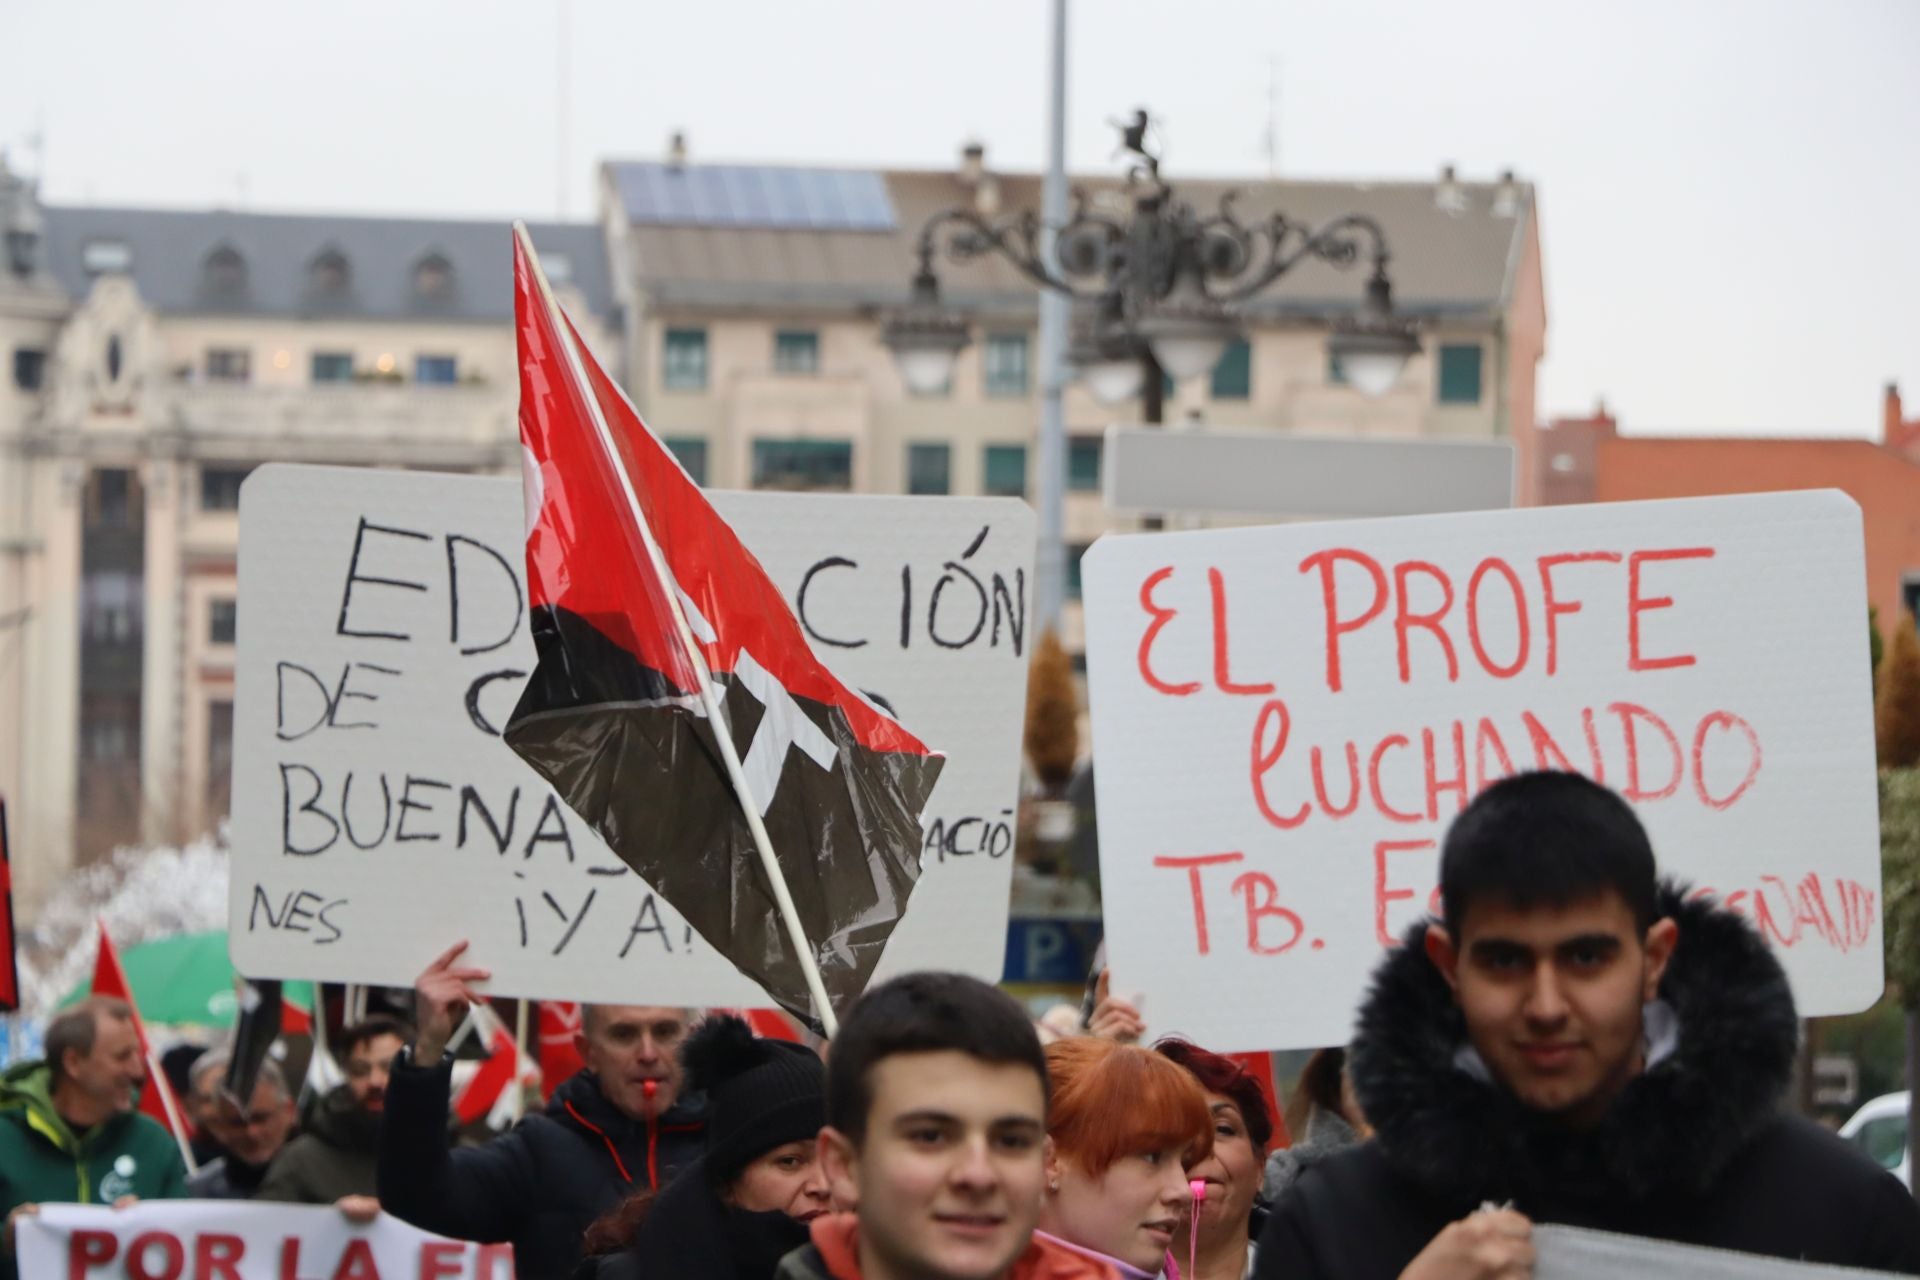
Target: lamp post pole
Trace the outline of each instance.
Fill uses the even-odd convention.
[[[1064,506],[1066,455],[1064,393],[1071,374],[1066,360],[1070,298],[1054,290],[1042,290],[1039,299],[1039,358],[1042,398],[1036,483],[1039,501],[1040,529],[1035,582],[1035,619],[1040,630],[1057,629],[1065,597],[1066,573]],[[1042,228],[1039,247],[1043,260],[1054,259],[1059,228],[1067,221],[1068,204],[1065,165],[1065,127],[1067,0],[1052,0],[1050,67],[1051,94],[1048,124],[1048,165],[1042,189]]]

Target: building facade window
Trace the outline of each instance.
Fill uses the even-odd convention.
[[[207,791],[210,816],[217,818],[227,816],[230,806],[233,759],[233,704],[230,699],[208,701],[207,774]]]
[[[142,577],[136,573],[114,570],[102,570],[84,574],[81,588],[81,626],[83,637],[90,641],[125,644],[139,640],[143,633],[144,601]]]
[[[1482,379],[1483,347],[1477,343],[1463,344],[1442,344],[1439,349],[1438,401],[1442,404],[1478,404],[1482,397]]]
[[[329,248],[322,251],[311,260],[308,267],[308,286],[310,294],[319,298],[337,298],[349,293],[351,286],[351,266],[344,254],[336,249]]]
[[[88,527],[132,529],[143,519],[141,496],[132,471],[124,468],[100,468],[91,473],[86,512]]]
[[[330,383],[351,382],[354,378],[354,358],[351,353],[335,352],[314,352],[311,359],[311,380],[315,383]]]
[[[1079,600],[1082,595],[1082,559],[1091,544],[1077,543],[1066,546],[1066,598],[1070,600]]]
[[[450,355],[417,355],[415,362],[414,379],[416,383],[430,385],[452,385],[458,382],[458,366],[457,357]]]
[[[907,492],[911,495],[948,495],[951,491],[951,447],[942,443],[913,443],[908,445],[907,468]]]
[[[1025,397],[1030,391],[1029,338],[1023,333],[995,333],[987,336],[983,354],[985,394],[995,397]]]
[[[703,487],[707,484],[708,466],[708,442],[702,437],[666,437],[664,443],[693,481]]]
[[[231,645],[235,644],[237,610],[236,601],[232,598],[213,598],[209,602],[207,643],[214,645]]]
[[[82,265],[88,275],[130,272],[133,264],[133,255],[130,245],[126,241],[115,239],[100,239],[87,242],[82,248]]]
[[[1025,497],[1027,485],[1027,450],[1025,445],[987,445],[984,450],[983,467],[983,490],[987,496]]]
[[[819,372],[819,342],[817,332],[810,330],[779,330],[775,336],[774,369],[780,374],[811,375]]]
[[[434,303],[446,302],[452,298],[455,279],[452,264],[444,255],[434,252],[422,257],[416,264],[413,271],[413,289],[416,297],[423,302]]]
[[[704,391],[708,384],[708,337],[705,328],[669,328],[665,333],[662,366],[662,382],[667,390]]]
[[[229,301],[237,299],[247,292],[248,272],[244,258],[232,246],[221,246],[210,253],[202,264],[202,291],[209,298]]]
[[[46,362],[46,351],[37,348],[17,347],[13,353],[12,370],[13,382],[17,389],[24,391],[38,391],[43,387]]]
[[[1074,436],[1069,441],[1067,465],[1067,481],[1069,490],[1076,492],[1098,492],[1101,487],[1101,473],[1103,450],[1103,438],[1096,436]]]
[[[759,489],[846,491],[852,488],[852,444],[848,441],[822,440],[763,440],[754,440],[752,448],[752,487]]]
[[[1338,353],[1329,351],[1327,358],[1327,383],[1334,386],[1349,386],[1349,380]]]
[[[252,468],[235,466],[203,466],[200,471],[200,510],[213,512],[238,510],[241,487]]]
[[[206,352],[205,371],[208,381],[236,383],[247,383],[251,376],[251,351],[243,348],[212,348]]]
[[[1210,388],[1211,398],[1223,400],[1245,400],[1251,397],[1251,351],[1249,342],[1242,339],[1230,343],[1212,370]]]

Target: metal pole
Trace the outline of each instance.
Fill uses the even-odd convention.
[[[1038,359],[1041,375],[1042,398],[1036,487],[1039,499],[1039,533],[1035,579],[1035,615],[1039,630],[1058,627],[1065,592],[1066,558],[1064,535],[1064,506],[1066,446],[1063,398],[1068,377],[1066,359],[1070,300],[1051,289],[1040,290]],[[1068,216],[1065,153],[1067,0],[1053,0],[1050,60],[1051,91],[1048,124],[1048,163],[1043,185],[1040,254],[1044,263],[1053,264],[1057,231]]]

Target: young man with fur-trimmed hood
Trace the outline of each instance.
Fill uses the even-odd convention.
[[[1303,1174],[1273,1212],[1258,1251],[1258,1276],[1285,1280],[1529,1276],[1533,1264],[1532,1223],[1564,1224],[1810,1262],[1920,1274],[1920,1209],[1898,1181],[1816,1125],[1787,1114],[1781,1105],[1794,1060],[1798,1022],[1783,971],[1761,938],[1740,918],[1657,878],[1652,848],[1632,810],[1615,794],[1574,774],[1535,773],[1504,780],[1479,795],[1448,831],[1440,860],[1444,921],[1419,924],[1377,970],[1350,1053],[1351,1078],[1375,1140],[1322,1161]]]

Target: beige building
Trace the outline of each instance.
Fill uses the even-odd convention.
[[[38,206],[27,183],[0,173],[8,256],[0,281],[0,349],[10,375],[0,390],[0,793],[8,798],[16,884],[28,911],[66,868],[130,842],[177,842],[211,830],[225,814],[231,757],[239,486],[253,466],[273,460],[490,472],[517,472],[517,390],[507,224]],[[596,347],[614,357],[602,240],[593,225],[533,227],[535,242]]]
[[[1031,494],[1039,396],[1036,290],[1004,260],[988,255],[965,264],[939,263],[944,299],[977,319],[945,394],[911,395],[879,339],[881,314],[903,302],[922,225],[939,210],[961,204],[993,217],[1039,208],[1039,176],[993,173],[976,147],[951,171],[888,171],[694,164],[679,153],[665,161],[607,162],[599,172],[602,214],[624,327],[627,384],[642,412],[702,482],[724,488],[796,485],[889,493]],[[1514,439],[1520,501],[1530,500],[1536,372],[1544,351],[1546,320],[1539,227],[1533,187],[1508,175],[1492,183],[1463,182],[1447,169],[1433,182],[1173,181],[1177,196],[1206,213],[1234,190],[1236,215],[1249,224],[1279,210],[1312,227],[1353,211],[1373,216],[1387,235],[1397,306],[1419,321],[1423,349],[1391,393],[1373,399],[1346,385],[1324,349],[1328,318],[1359,310],[1366,272],[1307,263],[1250,306],[1245,337],[1210,374],[1171,388],[1165,421],[1331,434]],[[1102,533],[1123,526],[1100,503],[1100,434],[1110,422],[1138,420],[1138,407],[1104,405],[1077,384],[1067,395],[1069,572],[1063,639],[1079,649],[1078,552]],[[1118,182],[1096,177],[1080,184],[1096,207],[1123,216],[1130,206]]]
[[[27,910],[67,868],[129,841],[177,841],[212,829],[224,814],[231,753],[238,486],[252,466],[271,460],[510,472],[518,460],[508,227],[494,223],[39,206],[30,185],[0,170],[5,259],[0,282],[0,780],[11,814],[17,884]],[[600,169],[600,226],[535,226],[535,246],[596,350],[698,479],[714,487],[800,487],[872,492],[1030,495],[1039,395],[1036,292],[998,260],[942,266],[947,299],[977,316],[973,339],[943,395],[910,396],[879,339],[881,314],[904,301],[920,225],[956,202],[1001,214],[1038,206],[1038,177],[994,173],[974,155],[948,173],[613,161]],[[1533,188],[1512,179],[1472,184],[1445,173],[1436,182],[1349,183],[1176,181],[1180,195],[1205,210],[1235,185],[1247,220],[1280,208],[1307,224],[1357,210],[1380,221],[1389,239],[1398,304],[1420,322],[1424,351],[1389,395],[1371,400],[1346,385],[1324,352],[1326,318],[1358,307],[1364,275],[1313,264],[1290,275],[1250,312],[1245,342],[1167,396],[1167,422],[1384,436],[1512,437],[1527,462],[1546,315]],[[1101,404],[1077,385],[1069,394],[1067,537],[1075,551],[1117,526],[1099,502],[1100,431],[1135,410]],[[1116,183],[1094,179],[1089,198],[1124,212]],[[1078,648],[1078,606],[1069,603],[1064,638]]]

